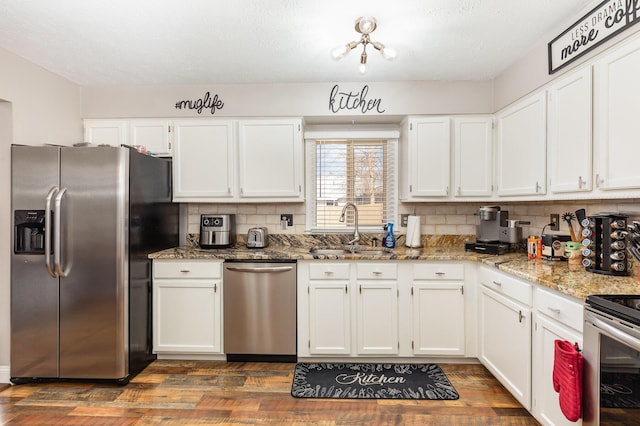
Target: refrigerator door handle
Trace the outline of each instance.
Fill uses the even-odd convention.
[[[67,190],[67,188],[62,188],[56,196],[55,201],[54,228],[54,262],[55,270],[60,278],[67,278],[67,273],[63,269],[61,263],[61,202],[63,197]]]
[[[59,188],[57,187],[51,188],[46,197],[45,209],[44,226],[45,233],[44,238],[45,266],[48,273],[52,278],[57,278],[58,276],[51,266],[51,209],[52,199],[54,195],[58,192]]]

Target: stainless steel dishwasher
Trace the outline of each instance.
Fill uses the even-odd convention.
[[[224,349],[228,361],[264,361],[295,362],[297,358],[296,332],[297,328],[296,303],[296,262],[258,262],[254,261],[232,262],[226,261],[224,265],[223,283],[224,317]]]

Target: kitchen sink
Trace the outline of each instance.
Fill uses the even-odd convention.
[[[389,255],[393,254],[392,250],[387,248],[364,246],[341,246],[339,247],[314,247],[310,249],[310,254],[325,255],[344,255],[349,254],[372,255]]]

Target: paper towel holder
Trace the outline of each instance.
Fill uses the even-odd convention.
[[[415,214],[408,215],[407,222],[407,232],[405,238],[405,246],[411,248],[418,248],[422,247],[420,224],[420,217]]]

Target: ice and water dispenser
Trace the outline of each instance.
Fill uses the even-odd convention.
[[[14,252],[17,254],[44,254],[45,250],[45,210],[14,210]]]

